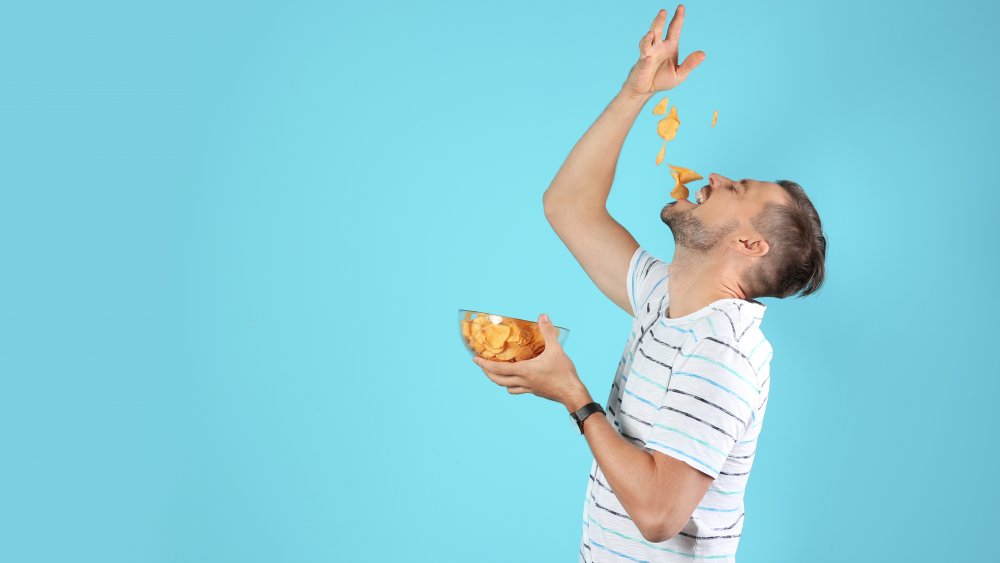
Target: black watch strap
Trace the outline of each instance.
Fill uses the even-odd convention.
[[[577,411],[570,413],[571,418],[575,421],[579,428],[580,434],[584,434],[583,423],[586,418],[592,414],[599,412],[605,414],[604,410],[600,404],[596,402],[591,402],[578,409]]]

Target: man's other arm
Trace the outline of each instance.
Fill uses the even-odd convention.
[[[657,451],[650,452],[630,442],[619,433],[606,418],[598,413],[590,416],[584,421],[584,435],[599,467],[608,481],[609,486],[643,537],[649,542],[658,543],[672,538],[686,525],[700,501],[706,494],[714,479],[683,462]],[[566,405],[570,413],[594,400],[585,390]]]
[[[610,299],[630,315],[634,315],[627,294],[625,281],[630,259],[639,245],[633,236],[607,212],[607,203],[622,145],[637,116],[652,94],[640,95],[623,92],[618,93],[573,148],[543,196],[543,205],[546,218],[557,234],[600,290]]]

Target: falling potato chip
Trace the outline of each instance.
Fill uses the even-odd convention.
[[[667,141],[672,140],[675,138],[680,122],[677,113],[676,105],[671,108],[669,115],[658,122],[657,129],[657,134]]]
[[[677,184],[671,192],[670,195],[673,198],[677,200],[688,199],[689,195],[689,191],[687,187],[681,184]]]
[[[686,184],[696,180],[702,179],[703,177],[692,170],[677,166],[668,163],[668,166],[677,174],[671,173],[671,175],[675,177],[680,184]]]
[[[662,163],[665,155],[665,149],[667,141],[665,140],[656,158],[656,164],[659,165]]]
[[[718,116],[718,112],[716,109],[713,114],[712,124],[710,125],[714,128],[716,125]]]
[[[678,172],[672,170],[670,173],[675,180],[675,184],[671,191],[670,196],[677,200],[682,199],[686,199],[686,196],[682,197],[681,196],[685,187],[680,181]]]
[[[653,112],[654,114],[659,115],[666,114],[666,108],[668,104],[668,99],[669,98],[665,97],[654,107]]]
[[[677,200],[688,199],[689,195],[689,190],[681,182],[680,173],[676,170],[671,171],[671,175],[675,180],[675,184],[670,194],[670,196]]]

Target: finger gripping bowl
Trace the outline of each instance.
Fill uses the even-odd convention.
[[[458,309],[459,332],[463,345],[472,355],[495,361],[515,362],[529,360],[541,354],[545,347],[544,337],[537,322],[506,316],[483,312]],[[558,334],[557,339],[560,345],[564,345],[570,329],[554,326]]]

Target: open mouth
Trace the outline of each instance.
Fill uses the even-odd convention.
[[[710,197],[710,192],[707,185],[700,189],[696,192],[695,197],[697,204],[701,204],[705,202]]]

